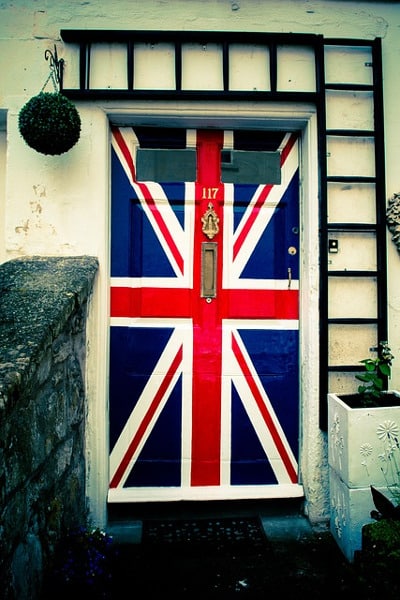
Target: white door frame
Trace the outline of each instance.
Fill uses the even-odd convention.
[[[284,103],[164,102],[146,102],[135,103],[129,106],[113,104],[112,108],[106,104],[100,107],[104,112],[104,143],[108,149],[108,206],[101,207],[106,225],[105,244],[100,253],[100,275],[88,321],[88,341],[94,340],[87,357],[88,422],[87,433],[87,493],[91,518],[100,526],[106,526],[108,482],[108,360],[109,308],[107,296],[109,288],[110,260],[110,144],[109,125],[155,125],[169,127],[233,129],[248,129],[300,131],[300,294],[299,298],[300,344],[299,352],[300,412],[299,483],[303,484],[308,515],[321,514],[326,500],[326,488],[320,466],[324,461],[324,437],[319,427],[319,241],[318,162],[316,106]]]

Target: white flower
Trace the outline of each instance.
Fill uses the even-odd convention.
[[[363,457],[367,457],[371,455],[373,450],[373,447],[368,443],[363,443],[360,447],[360,453]]]
[[[382,440],[387,439],[394,438],[398,437],[399,433],[399,429],[397,424],[393,421],[389,420],[385,420],[383,423],[378,426],[377,430],[377,434],[378,438]]]

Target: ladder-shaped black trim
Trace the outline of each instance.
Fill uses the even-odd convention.
[[[378,341],[386,340],[388,332],[387,313],[386,228],[386,209],[383,118],[382,61],[381,39],[377,38],[373,40],[334,38],[325,38],[321,35],[284,33],[192,31],[69,30],[63,29],[60,34],[63,42],[79,44],[79,87],[75,89],[66,89],[61,86],[61,91],[71,99],[96,101],[113,99],[118,100],[207,100],[236,101],[312,103],[316,106],[318,127],[320,257],[320,365],[320,427],[326,429],[327,422],[327,398],[329,373],[337,371],[353,372],[360,368],[355,365],[334,366],[329,364],[329,324],[359,324],[372,323],[377,325]],[[328,319],[328,280],[334,277],[375,277],[377,281],[377,314],[375,319],[340,318]],[[328,234],[335,231],[370,231],[376,235],[376,271],[328,271]],[[327,176],[327,140],[328,136],[361,137],[373,137],[375,153],[375,177]],[[371,183],[375,185],[376,220],[374,224],[328,222],[328,183]],[[173,44],[175,55],[175,90],[146,89],[134,89],[134,43],[155,43],[167,42]],[[220,44],[222,49],[223,90],[182,90],[182,47],[184,43]],[[260,44],[269,48],[270,91],[242,91],[229,89],[229,45],[238,43],[251,45]],[[371,91],[373,98],[374,130],[364,130],[328,129],[326,125],[326,94],[330,91]],[[277,90],[278,70],[277,47],[281,45],[309,46],[314,50],[316,87],[314,92],[301,92],[281,91]],[[109,43],[125,43],[127,50],[127,89],[90,89],[89,82],[91,44],[100,42]],[[371,49],[373,74],[372,85],[356,83],[325,81],[325,51],[327,47],[345,48],[362,47]]]
[[[299,92],[282,92],[277,90],[277,48],[279,44],[287,46],[304,46],[315,48],[319,45],[315,42],[322,36],[311,34],[280,34],[239,32],[159,31],[67,30],[63,29],[60,36],[64,42],[79,44],[79,88],[65,89],[61,80],[61,91],[67,96],[74,99],[125,99],[129,98],[148,99],[194,99],[198,98],[223,99],[229,98],[239,100],[249,99],[287,101],[298,101]],[[184,43],[199,43],[205,45],[209,43],[220,44],[222,49],[223,89],[218,91],[206,90],[182,90],[182,48]],[[259,44],[269,48],[270,91],[242,91],[229,89],[229,72],[230,68],[229,49],[232,44],[248,44],[253,46]],[[175,90],[146,89],[134,89],[135,54],[134,45],[138,43],[156,44],[161,42],[170,43],[174,48]],[[127,86],[123,89],[90,89],[90,64],[91,46],[95,43],[117,43],[126,45],[126,64]],[[315,102],[315,92],[300,92],[303,101]]]
[[[320,391],[321,395],[320,424],[321,428],[326,429],[327,421],[327,407],[326,396],[328,392],[328,380],[330,372],[353,373],[360,371],[360,365],[351,364],[338,366],[329,364],[329,325],[335,324],[352,325],[374,324],[377,329],[377,342],[387,340],[388,330],[387,311],[386,224],[385,220],[386,208],[384,150],[382,82],[381,41],[378,37],[374,41],[337,39],[324,39],[325,46],[344,47],[361,46],[372,50],[373,85],[325,83],[325,90],[354,91],[371,91],[373,96],[374,130],[356,130],[326,129],[326,120],[319,119],[326,145],[327,136],[372,137],[374,141],[375,177],[327,176],[325,166],[325,174],[321,178],[322,206],[327,207],[328,183],[373,183],[375,187],[375,200],[376,222],[372,224],[356,223],[328,223],[327,214],[321,217],[321,266],[320,277],[321,295],[320,299],[321,321],[321,345],[323,349],[320,356]],[[377,281],[377,311],[376,318],[328,318],[328,299],[329,279],[335,277],[347,278],[364,277],[374,277]],[[355,270],[328,271],[328,233],[336,231],[345,231],[374,232],[376,241],[376,270],[353,271]],[[321,164],[326,164],[323,159]]]

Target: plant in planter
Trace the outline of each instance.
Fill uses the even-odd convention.
[[[400,593],[400,582],[399,578],[400,560],[400,520],[395,520],[391,518],[381,518],[381,519],[364,525],[362,529],[362,551],[357,554],[357,563],[359,570],[374,589],[378,589],[382,597],[398,598]]]
[[[385,391],[384,386],[385,379],[390,379],[392,362],[394,358],[389,347],[387,341],[379,343],[377,358],[369,358],[359,361],[364,365],[365,373],[356,375],[356,379],[364,383],[358,387],[358,394],[354,395],[354,398],[346,398],[355,408],[358,404],[362,407],[385,406],[393,402],[398,403],[397,397],[393,397],[392,393]]]
[[[395,481],[388,481],[388,488],[394,499],[394,503],[383,493],[371,486],[371,493],[376,510],[371,511],[371,517],[375,520],[362,526],[362,549],[357,554],[357,562],[359,567],[367,580],[382,593],[389,592],[391,597],[398,597],[400,590],[400,583],[398,575],[400,567],[400,505],[399,484],[398,455],[400,448],[398,438],[392,438],[390,433],[388,437],[387,454],[382,458],[392,463],[391,473],[395,475]]]
[[[371,496],[371,485],[376,489],[386,489],[392,463],[384,461],[388,432],[398,432],[400,422],[400,395],[396,390],[385,391],[386,379],[390,378],[393,356],[387,342],[380,342],[377,358],[367,358],[360,362],[364,365],[364,373],[356,375],[357,380],[362,382],[358,388],[358,393],[337,395],[333,393],[328,393],[328,452],[331,518],[331,531],[341,549],[349,561],[353,561],[355,552],[361,549],[361,529],[370,516],[373,500]]]
[[[362,527],[362,534],[361,551],[357,553],[357,562],[366,579],[383,594],[387,592],[393,597],[397,597],[400,592],[400,583],[398,575],[400,567],[400,454],[399,429],[395,422],[387,422],[375,432],[382,443],[382,451],[380,455],[382,472],[387,485],[387,493],[383,493],[372,485],[370,489],[375,508],[370,515],[374,521],[366,524]]]
[[[41,153],[49,155],[59,155],[68,151],[76,144],[80,137],[81,123],[79,114],[74,104],[59,92],[42,92],[33,97],[21,108],[18,121],[20,134],[30,147]]]

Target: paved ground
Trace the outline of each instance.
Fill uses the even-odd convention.
[[[133,506],[121,507],[112,513],[107,532],[113,536],[112,552],[105,568],[87,567],[87,561],[82,564],[85,575],[78,581],[51,579],[43,600],[61,600],[80,595],[87,600],[106,600],[164,598],[231,598],[240,594],[248,597],[269,599],[275,596],[300,599],[332,597],[368,600],[400,600],[399,573],[386,570],[384,578],[379,576],[382,571],[363,566],[362,562],[348,563],[325,524],[314,528],[296,507],[280,502],[277,510],[265,511],[265,505],[233,503],[216,505],[204,503],[194,511],[193,505],[177,504],[173,513],[170,506]]]
[[[391,590],[378,585],[378,590],[364,576],[355,565],[350,565],[344,557],[326,526],[312,527],[307,519],[298,514],[252,515],[258,518],[265,535],[262,540],[256,532],[244,539],[240,533],[236,544],[231,534],[227,543],[213,535],[203,543],[181,542],[189,530],[184,528],[185,518],[166,519],[170,531],[172,521],[176,526],[177,535],[170,533],[168,541],[155,534],[150,542],[142,537],[144,520],[115,523],[111,529],[116,541],[121,543],[114,573],[114,598],[119,597],[119,589],[131,589],[135,591],[131,598],[144,598],[168,594],[174,597],[203,598],[218,596],[226,598],[241,594],[249,597],[266,598],[271,594],[278,594],[287,597],[305,598],[338,595],[343,599],[359,595],[366,600],[384,597],[398,600],[398,595],[391,596]],[[247,515],[237,515],[239,519]]]

